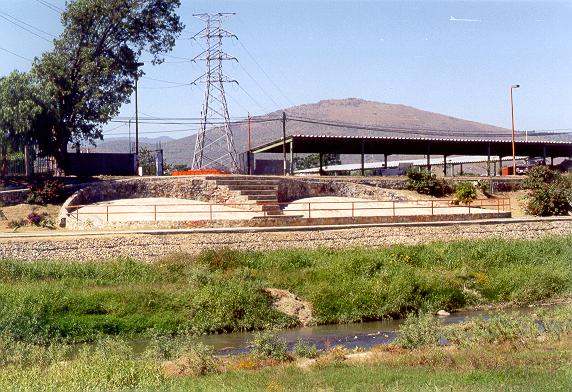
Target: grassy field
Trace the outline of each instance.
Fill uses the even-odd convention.
[[[331,250],[327,249],[256,252],[208,251],[197,256],[171,255],[159,262],[151,264],[122,259],[88,263],[0,261],[0,330],[17,341],[41,343],[90,341],[106,335],[137,336],[146,334],[207,333],[294,326],[298,321],[275,310],[262,288],[270,287],[288,290],[313,303],[316,323],[344,323],[403,316],[412,311],[429,311],[503,302],[525,303],[572,294],[572,236],[531,241],[479,240],[409,246],[395,246],[379,249]]]

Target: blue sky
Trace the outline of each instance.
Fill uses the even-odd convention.
[[[521,129],[572,129],[572,2],[517,1],[440,1],[411,2],[403,1],[250,0],[216,1],[182,0],[180,15],[187,26],[182,38],[187,38],[202,28],[201,22],[191,16],[195,12],[237,12],[224,24],[227,29],[238,35],[240,42],[227,40],[225,50],[240,59],[240,65],[226,63],[226,74],[239,82],[251,97],[235,86],[227,86],[228,102],[232,116],[245,116],[247,110],[254,114],[261,114],[284,107],[334,98],[356,97],[382,102],[403,104],[448,115],[510,128],[509,85],[517,83],[523,87],[515,91],[516,128]],[[165,88],[173,85],[144,78],[140,82],[140,112],[146,115],[165,117],[199,117],[203,92],[200,86]],[[0,10],[56,36],[61,30],[57,14],[36,0],[0,0]],[[31,59],[52,45],[0,18],[0,47]],[[191,82],[203,72],[202,65],[166,58],[170,62],[156,67],[145,65],[147,77],[182,83]],[[0,76],[14,69],[28,70],[30,63],[0,49]],[[198,44],[181,38],[171,56],[192,58],[202,50]],[[108,127],[108,135],[126,135],[126,127],[110,130],[117,125]],[[122,116],[133,116],[134,104],[126,104],[122,109]],[[169,133],[173,137],[187,136],[191,130]],[[46,0],[63,8],[63,0]],[[146,124],[142,131],[157,131]]]

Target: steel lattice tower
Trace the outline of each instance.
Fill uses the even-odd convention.
[[[198,14],[192,15],[205,22],[205,28],[192,38],[203,38],[206,42],[206,49],[193,60],[203,60],[206,64],[206,72],[194,81],[193,84],[204,84],[205,88],[201,114],[201,124],[197,135],[192,164],[192,170],[207,168],[228,169],[232,172],[238,172],[239,168],[230,121],[224,86],[225,83],[238,83],[234,80],[231,80],[224,75],[222,65],[224,60],[238,60],[224,52],[222,48],[223,38],[234,37],[236,36],[222,28],[222,20],[234,13],[217,13],[215,14]]]

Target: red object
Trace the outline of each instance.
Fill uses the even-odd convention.
[[[175,171],[170,175],[174,176],[193,175],[214,175],[229,174],[220,170],[212,169],[202,169],[200,170],[185,170]]]
[[[512,166],[505,166],[507,167],[502,167],[501,174],[501,176],[507,176],[512,175],[514,174]]]

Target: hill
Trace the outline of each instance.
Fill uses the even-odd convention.
[[[288,115],[287,134],[321,134],[340,135],[344,134],[359,135],[454,137],[475,138],[503,138],[510,137],[510,130],[498,127],[426,111],[403,105],[382,103],[353,98],[346,99],[326,100],[315,103],[291,107],[284,110]],[[162,142],[166,161],[170,163],[190,164],[195,142],[195,135],[184,138]],[[280,138],[282,134],[281,121],[270,121],[268,122],[253,122],[251,129],[252,147]],[[241,152],[247,150],[247,124],[241,124],[232,126],[237,151]],[[120,148],[120,142],[126,151],[127,141],[109,140],[97,147],[99,151]],[[309,124],[305,119],[324,120],[332,125]],[[282,115],[282,111],[277,111],[263,117],[278,118]],[[347,124],[358,125],[371,128],[365,129],[344,125]],[[140,144],[147,145],[146,141]]]

